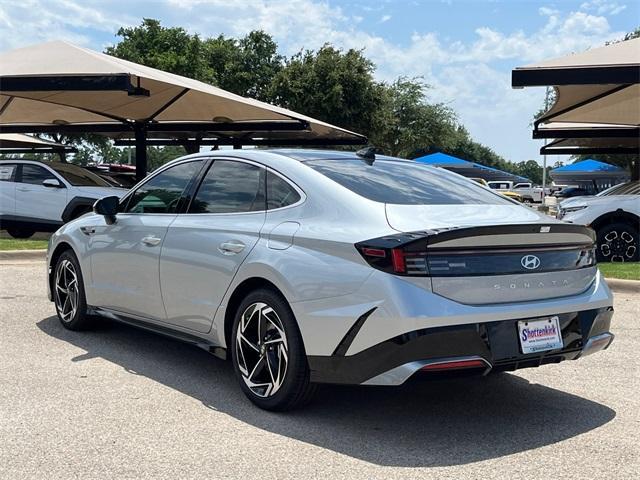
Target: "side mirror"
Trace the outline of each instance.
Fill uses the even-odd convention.
[[[115,223],[116,219],[116,215],[118,211],[119,201],[119,197],[115,196],[109,196],[100,199],[95,202],[93,206],[93,210],[95,214],[103,215],[107,224],[111,224]]]
[[[53,188],[64,188],[64,185],[60,183],[60,181],[56,179],[50,178],[51,179],[47,179],[43,180],[42,185],[46,187]]]

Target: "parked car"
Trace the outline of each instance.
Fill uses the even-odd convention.
[[[0,165],[0,228],[4,229],[15,238],[28,238],[38,231],[54,231],[64,223],[90,211],[94,202],[104,196],[122,196],[127,190],[111,188],[110,184],[94,174],[78,166],[59,162],[44,162],[25,160],[1,160]]]
[[[592,196],[598,193],[593,187],[589,188],[584,186],[580,187],[576,186],[569,186],[571,187],[566,187],[552,194],[557,198],[568,198],[582,196]]]
[[[515,192],[507,190],[496,190],[501,194],[506,197],[519,202],[523,202],[523,199],[521,195]],[[469,179],[475,181],[475,182],[488,188],[490,188],[487,181],[481,178],[473,177],[469,177]]]
[[[603,262],[611,261],[626,262],[634,262],[640,260],[640,181],[632,181],[614,186],[594,196],[570,198],[560,203],[557,214],[557,218],[567,222],[591,226],[596,232],[597,238],[597,248],[596,253],[598,261]]]
[[[99,176],[113,186],[121,188],[130,188],[136,184],[137,180],[135,172],[135,167],[130,165],[110,164],[96,164],[83,167]]]
[[[259,408],[287,410],[307,402],[318,383],[400,385],[412,376],[460,372],[484,374],[576,359],[608,347],[611,341],[612,296],[595,263],[592,229],[559,222],[445,170],[395,158],[343,151],[285,150],[234,150],[202,153],[180,158],[158,169],[125,196],[103,198],[94,206],[94,212],[65,225],[52,236],[47,254],[49,296],[65,329],[85,329],[97,316],[120,321],[173,336],[231,360],[240,388]]]
[[[537,203],[542,202],[543,194],[543,189],[540,187],[534,187],[531,183],[525,182],[501,181],[490,181],[488,183],[489,187],[501,192],[510,191],[520,195],[523,203]]]

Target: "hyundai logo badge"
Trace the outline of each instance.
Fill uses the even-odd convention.
[[[540,265],[540,260],[537,256],[533,255],[526,255],[521,258],[521,264],[524,268],[529,270],[533,270],[537,269]]]

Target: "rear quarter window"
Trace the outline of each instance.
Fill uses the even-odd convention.
[[[513,204],[512,201],[481,186],[471,180],[443,170],[418,164],[413,162],[378,160],[371,165],[359,160],[312,160],[304,163],[308,166],[357,194],[370,200],[383,203],[409,205],[485,204]]]
[[[0,181],[13,181],[17,168],[17,164],[0,164]]]

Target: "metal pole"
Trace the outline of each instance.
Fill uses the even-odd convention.
[[[547,157],[546,152],[543,158],[543,163],[542,184],[542,188],[543,188],[541,200],[543,206],[545,206],[546,200],[546,184],[547,162]],[[548,111],[549,88],[547,85],[545,93],[545,112]],[[547,140],[545,137],[544,143],[545,147],[547,144]]]
[[[139,181],[145,178],[147,171],[146,131],[146,130],[143,124],[136,124],[135,128],[135,149],[136,171],[136,179]]]

